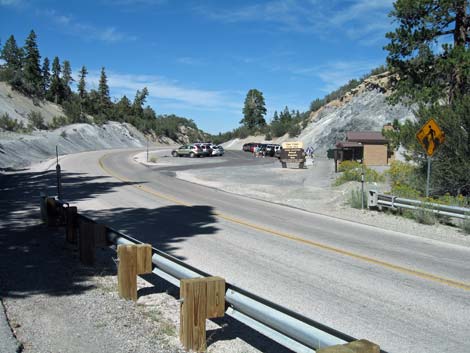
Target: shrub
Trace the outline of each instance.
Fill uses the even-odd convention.
[[[152,163],[157,163],[157,158],[155,157],[151,157],[149,161]]]
[[[466,215],[468,216],[464,219],[463,220],[461,226],[462,230],[467,234],[470,234],[470,215]]]
[[[295,137],[301,134],[301,129],[299,125],[298,124],[294,124],[290,126],[288,130],[289,137]]]
[[[366,205],[365,200],[365,193],[362,193],[360,189],[353,189],[355,190],[351,190],[350,196],[348,202],[348,203],[352,208],[361,209],[363,205],[365,206]]]
[[[267,141],[271,141],[272,140],[272,136],[270,132],[268,131],[265,136],[265,140]]]
[[[380,174],[374,170],[367,167],[355,161],[343,161],[340,165],[338,170],[343,173],[335,180],[334,185],[338,186],[348,181],[361,181],[361,175],[364,171],[364,182],[379,182],[384,181],[384,177]]]
[[[55,116],[52,121],[49,125],[49,128],[54,129],[56,129],[62,126],[64,126],[68,124],[69,123],[67,118],[64,116]]]
[[[404,184],[400,184],[398,185],[392,186],[392,190],[391,191],[392,195],[404,198],[413,199],[418,199],[420,196],[420,192],[417,190],[408,185]]]
[[[1,128],[8,131],[16,131],[18,123],[16,119],[14,120],[11,118],[10,117],[8,113],[4,113],[0,118],[0,128]]]
[[[428,208],[425,206],[419,208],[414,211],[414,217],[417,222],[423,224],[430,225],[434,225],[437,221],[436,215]]]
[[[40,112],[32,111],[27,115],[29,122],[30,126],[37,129],[47,129],[47,127],[45,123],[44,118]]]
[[[390,179],[391,185],[391,190],[392,194],[398,196],[408,198],[418,198],[422,193],[422,185],[424,184],[420,176],[418,168],[412,164],[398,161],[392,161],[390,168],[386,173]]]

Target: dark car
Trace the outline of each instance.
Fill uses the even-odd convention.
[[[194,143],[200,148],[201,148],[203,155],[209,157],[207,156],[212,156],[212,151],[211,144],[209,143]]]
[[[279,150],[281,146],[277,144],[267,144],[266,147],[266,156],[274,157],[277,149],[278,150]]]
[[[248,152],[252,152],[252,146],[255,144],[251,142],[249,143],[245,143],[242,148],[243,151]]]

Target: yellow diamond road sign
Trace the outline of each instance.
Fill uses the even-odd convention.
[[[425,150],[428,156],[432,156],[439,145],[445,142],[445,135],[444,133],[437,124],[434,119],[430,119],[423,125],[421,129],[417,132],[416,136],[418,140]]]

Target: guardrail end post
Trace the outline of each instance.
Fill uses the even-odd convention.
[[[368,208],[374,208],[378,207],[378,192],[375,190],[369,190],[368,195],[368,203],[367,201]]]
[[[225,279],[218,277],[209,277],[206,278],[182,279],[180,285],[180,328],[179,332],[180,336],[180,340],[185,349],[198,352],[203,352],[207,349],[206,340],[206,327],[205,322],[207,318],[223,317],[225,309]]]
[[[47,225],[50,226],[56,226],[58,222],[58,212],[55,198],[48,198],[46,197],[45,201],[46,207]]]
[[[319,349],[315,352],[320,353],[380,353],[380,347],[374,343],[364,339],[354,341],[344,345],[337,345]]]
[[[117,248],[119,262],[118,265],[118,289],[119,295],[121,298],[137,301],[137,275],[152,272],[152,249],[150,244],[134,244],[132,245],[118,245],[118,250]]]

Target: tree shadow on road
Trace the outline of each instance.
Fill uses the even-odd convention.
[[[177,248],[176,244],[194,236],[215,234],[218,228],[213,225],[217,222],[213,207],[205,205],[185,206],[179,204],[151,209],[143,208],[117,208],[100,211],[95,211],[90,215],[93,219],[110,226],[145,243],[149,243],[154,247],[160,250],[175,256],[174,252]],[[179,259],[184,260],[184,257],[179,256]]]
[[[80,265],[75,247],[66,245],[64,239],[64,230],[48,227],[40,221],[39,202],[39,192],[43,191],[47,194],[55,194],[56,171],[39,173],[20,173],[4,176],[0,180],[0,211],[2,216],[0,220],[0,295],[4,297],[23,297],[40,293],[57,296],[76,294],[91,288],[91,284],[86,282],[91,275],[115,273],[115,268],[111,268],[108,261],[102,262],[104,267],[86,268]],[[128,234],[161,250],[170,253],[175,250],[175,244],[193,236],[214,234],[218,229],[212,225],[217,221],[211,206],[184,206],[176,205],[152,209],[138,208],[117,208],[89,213],[91,217],[99,222],[124,231]],[[63,185],[66,198],[72,201],[91,199],[103,194],[112,192],[118,188],[141,183],[115,181],[106,177],[84,175],[76,173],[62,173]],[[112,255],[111,250],[107,250],[110,259]]]
[[[86,268],[79,264],[76,250],[71,246],[67,246],[64,241],[64,229],[51,228],[42,223],[40,219],[40,191],[50,195],[55,195],[56,171],[38,172],[32,172],[1,175],[0,183],[0,297],[22,298],[33,295],[44,294],[55,296],[78,294],[93,287],[88,281],[89,277],[98,274],[104,274],[110,271],[109,267]],[[81,200],[95,197],[99,195],[111,192],[117,188],[134,184],[130,182],[120,182],[100,176],[92,176],[75,173],[63,173],[62,178],[67,187],[66,192],[75,200]]]

